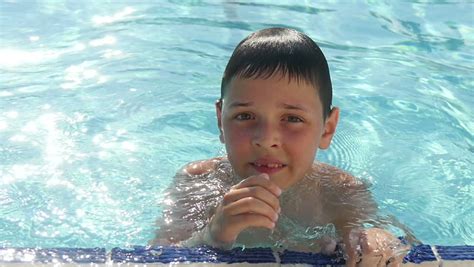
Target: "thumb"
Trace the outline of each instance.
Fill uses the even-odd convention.
[[[359,243],[360,239],[360,233],[358,230],[354,229],[344,233],[344,238],[345,252],[347,256],[347,259],[346,266],[351,266],[355,267],[358,262],[359,261],[361,256],[360,253],[360,247]]]

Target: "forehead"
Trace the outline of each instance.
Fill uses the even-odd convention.
[[[234,77],[228,85],[226,91],[224,98],[227,100],[238,97],[242,98],[257,98],[261,97],[266,98],[274,97],[288,98],[288,100],[302,101],[305,100],[312,102],[316,101],[315,105],[320,105],[318,90],[313,84],[303,79],[299,79],[278,73],[277,73],[267,77],[254,77],[250,78]]]

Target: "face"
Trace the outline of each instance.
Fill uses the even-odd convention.
[[[228,86],[227,91],[222,103],[217,103],[216,108],[218,123],[221,133],[220,139],[225,144],[228,158],[236,173],[242,179],[261,173],[268,173],[271,179],[283,190],[290,187],[303,178],[306,173],[310,171],[318,148],[324,149],[328,147],[336,128],[338,117],[338,109],[334,108],[328,118],[324,121],[322,113],[322,106],[316,90],[313,86],[304,82],[288,79],[288,77],[277,74],[267,79],[246,79],[234,78]]]

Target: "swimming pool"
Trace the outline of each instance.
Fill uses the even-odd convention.
[[[446,245],[474,245],[474,222],[473,165],[474,160],[473,79],[474,39],[473,4],[444,2],[418,3],[399,2],[388,4],[372,2],[297,4],[286,1],[191,1],[163,1],[158,4],[115,2],[3,1],[0,8],[0,247],[120,247],[145,244],[153,237],[156,219],[161,215],[161,194],[178,168],[187,162],[224,154],[215,124],[213,103],[218,98],[221,75],[226,62],[236,44],[252,31],[268,26],[289,26],[305,32],[319,43],[330,64],[336,105],[342,109],[341,120],[334,142],[329,150],[318,154],[320,160],[340,167],[371,183],[374,195],[384,214],[391,214],[410,227],[423,243]]]

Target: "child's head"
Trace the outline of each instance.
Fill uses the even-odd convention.
[[[327,63],[320,49],[308,36],[293,30],[278,28],[272,28],[259,31],[250,35],[237,46],[226,68],[222,82],[221,93],[221,100],[216,103],[216,108],[221,141],[225,143],[228,157],[236,174],[243,178],[264,172],[269,174],[271,179],[283,189],[290,187],[302,178],[310,171],[318,148],[326,149],[329,145],[337,125],[338,115],[338,108],[331,109],[332,90]]]
[[[314,41],[306,35],[295,30],[284,28],[268,28],[253,33],[241,41],[235,49],[225,69],[221,85],[221,99],[223,99],[227,91],[229,83],[235,78],[267,78],[276,73],[280,73],[300,82],[305,82],[313,86],[318,94],[322,104],[324,119],[328,116],[331,108],[332,98],[332,87],[328,65],[324,55],[320,49]]]

